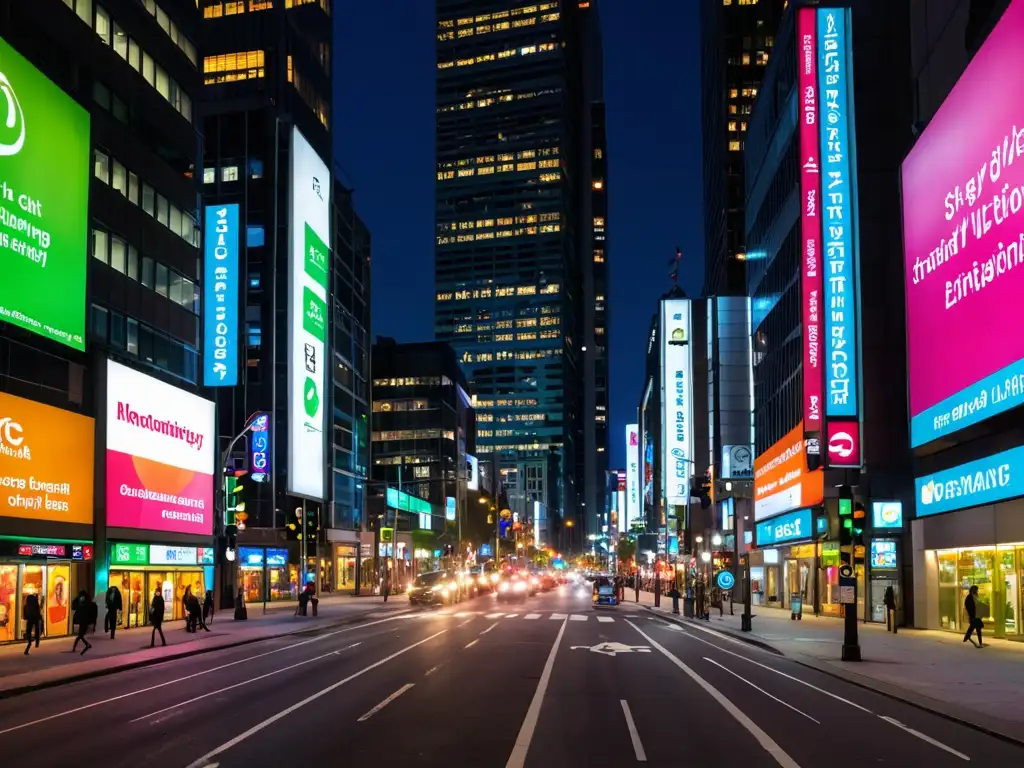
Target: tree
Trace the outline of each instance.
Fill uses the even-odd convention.
[[[627,565],[631,563],[636,553],[636,542],[624,534],[619,540],[617,550],[617,554],[619,561]]]

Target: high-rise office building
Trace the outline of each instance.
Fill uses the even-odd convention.
[[[584,83],[587,55],[593,48],[582,41],[598,27],[584,22],[594,3],[546,2],[530,5],[514,0],[437,0],[437,157],[435,281],[435,336],[455,348],[476,394],[478,450],[501,452],[504,482],[513,511],[526,516],[537,501],[545,504],[552,519],[578,516],[583,501],[581,461],[585,413],[583,348],[586,340],[584,269],[593,263],[592,223],[585,214],[590,204],[590,154],[591,112]]]
[[[786,3],[782,0],[700,0],[701,49],[702,157],[704,193],[704,295],[743,295],[745,291],[745,220],[744,141],[750,115],[760,87]]]
[[[335,587],[350,555],[358,550],[368,458],[369,343],[368,328],[369,236],[352,209],[350,191],[332,181],[331,108],[332,0],[200,0],[204,86],[202,106],[204,145],[203,201],[208,209],[237,204],[241,244],[238,309],[241,341],[236,370],[237,384],[208,390],[217,397],[222,450],[255,411],[271,414],[272,467],[264,483],[245,482],[246,527],[238,541],[249,546],[279,544],[304,498],[320,528],[318,536],[306,535],[307,567],[319,569],[320,583]],[[245,440],[238,443],[234,465],[246,465]],[[303,547],[290,543],[292,563]]]

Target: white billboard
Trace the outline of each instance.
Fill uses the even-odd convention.
[[[325,499],[325,424],[326,375],[329,361],[325,359],[329,317],[327,300],[330,268],[330,176],[326,165],[296,127],[292,129],[291,164],[289,284],[290,292],[288,335],[288,432],[287,492],[291,494],[317,500]]]
[[[626,428],[626,471],[625,514],[620,510],[618,520],[620,532],[628,531],[633,521],[640,517],[640,460],[639,431],[638,424],[629,424]]]
[[[466,453],[467,469],[467,489],[474,491],[479,490],[479,466],[477,458]]]
[[[693,471],[693,401],[691,325],[691,301],[684,299],[667,299],[662,301],[661,326],[661,363],[662,381],[661,386],[663,445],[663,472],[666,504],[671,505],[686,505],[689,497],[689,478]]]

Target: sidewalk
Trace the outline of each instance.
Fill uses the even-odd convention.
[[[315,628],[351,623],[365,617],[386,615],[408,608],[408,601],[399,596],[385,604],[382,597],[331,596],[320,599],[317,618],[294,616],[296,602],[269,604],[264,616],[262,603],[247,604],[248,621],[234,621],[231,609],[216,613],[209,632],[186,633],[184,621],[165,622],[163,629],[167,644],[150,648],[151,628],[118,629],[115,641],[102,632],[102,608],[96,632],[87,636],[94,647],[84,655],[71,651],[74,636],[45,639],[25,657],[22,643],[0,646],[0,699],[31,689],[56,685],[188,656],[251,643],[275,637],[309,631]]]
[[[752,632],[740,631],[742,604],[734,605],[735,614],[720,616],[714,608],[709,622],[682,619],[754,644],[767,646],[800,663],[879,692],[1024,743],[1024,643],[986,638],[983,650],[962,642],[962,636],[950,632],[899,628],[898,634],[887,633],[883,625],[858,623],[858,637],[862,655],[862,662],[844,662],[840,659],[844,628],[842,620],[804,614],[800,621],[791,621],[789,612],[760,606],[752,608]],[[649,609],[678,621],[671,613],[671,600],[662,595],[661,608],[655,610],[653,593],[640,592],[640,603]],[[632,602],[635,594],[627,589],[626,602]]]

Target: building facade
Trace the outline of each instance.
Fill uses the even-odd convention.
[[[583,348],[585,339],[583,253],[593,262],[591,225],[582,214],[588,199],[590,165],[581,161],[591,126],[584,82],[585,48],[581,40],[587,31],[582,4],[550,2],[527,6],[511,0],[437,0],[437,158],[435,278],[435,338],[453,345],[477,395],[478,439],[482,450],[500,452],[512,510],[526,517],[537,500],[545,504],[551,518],[577,518],[581,504],[584,429]]]
[[[899,3],[863,2],[851,7],[792,7],[785,13],[746,135],[746,244],[751,317],[755,444],[751,586],[754,603],[840,615],[848,586],[857,586],[857,616],[870,620],[884,619],[881,603],[886,587],[893,586],[902,600],[912,587],[909,567],[873,567],[866,555],[876,534],[907,555],[910,538],[858,522],[874,502],[909,502],[910,464],[906,444],[903,294],[900,285],[899,160],[910,145],[910,103],[893,95],[910,91],[898,85],[909,69],[907,8]],[[848,556],[856,577],[848,584],[839,582],[840,556]],[[857,546],[846,543],[840,529],[857,533]]]
[[[21,638],[24,599],[36,595],[43,613],[45,637],[70,633],[70,598],[81,589],[93,595],[115,585],[123,593],[125,626],[148,624],[148,602],[155,589],[172,596],[213,583],[205,558],[212,545],[212,491],[199,482],[158,503],[146,495],[164,490],[155,476],[165,471],[212,475],[212,451],[201,447],[213,435],[212,404],[197,396],[201,349],[201,264],[197,179],[200,146],[196,110],[201,85],[196,41],[199,17],[194,4],[170,0],[148,3],[43,0],[0,4],[0,53],[11,120],[1,166],[5,179],[0,226],[0,260],[4,264],[0,303],[0,472],[7,490],[0,512],[0,643]],[[173,435],[155,431],[170,419],[184,430]],[[181,618],[180,604],[169,601],[167,619]],[[123,553],[134,553],[129,570]]]
[[[701,52],[702,160],[704,198],[704,295],[745,295],[745,193],[743,149],[750,116],[774,45],[774,40],[786,3],[782,0],[700,0]]]

